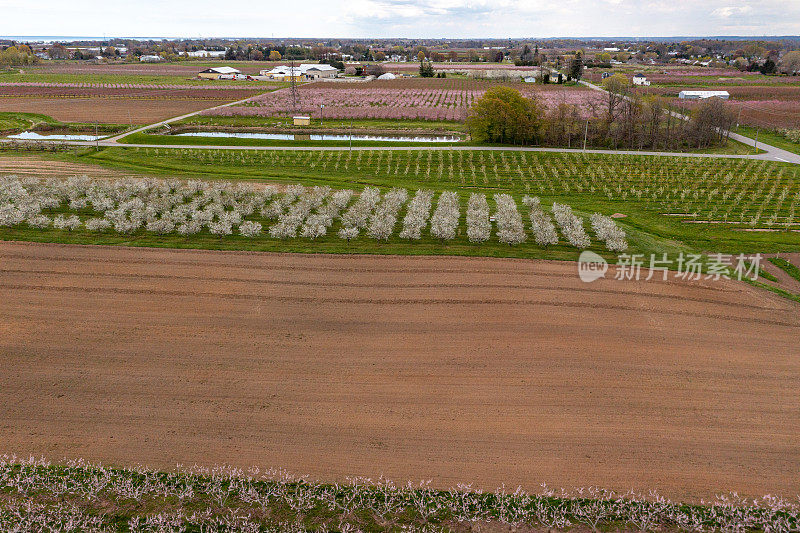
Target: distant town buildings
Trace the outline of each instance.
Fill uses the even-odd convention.
[[[198,50],[196,51],[192,51],[186,52],[187,57],[194,58],[225,58],[226,50],[217,51],[203,50]]]

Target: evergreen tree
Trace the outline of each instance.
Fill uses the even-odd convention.
[[[420,62],[419,73],[421,77],[433,77],[434,75],[433,64],[429,61],[424,61],[424,60]]]
[[[765,75],[770,74],[774,74],[776,71],[776,65],[774,61],[769,57],[760,68],[760,72]]]
[[[579,50],[575,55],[571,62],[570,67],[570,71],[569,73],[572,78],[576,80],[580,80],[582,76],[583,72],[583,59],[582,54]]]

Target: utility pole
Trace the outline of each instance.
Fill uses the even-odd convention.
[[[352,149],[352,133],[353,123],[352,118],[350,122],[349,141],[349,150],[351,153]]]
[[[756,153],[758,152],[757,143],[758,145],[759,130],[757,126],[757,131],[754,143],[754,152]]]
[[[323,126],[324,122],[324,104],[320,104],[321,113],[320,114],[320,125]]]
[[[296,78],[295,63],[293,57],[290,62],[290,74],[291,94],[293,110],[296,114],[299,103],[299,96],[297,90]]]
[[[583,150],[585,153],[587,144],[588,130],[589,120],[587,119],[585,128],[585,132],[583,146]]]

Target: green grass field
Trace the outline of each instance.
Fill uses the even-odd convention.
[[[0,239],[44,242],[313,253],[492,256],[576,261],[580,251],[562,241],[556,246],[541,248],[529,237],[526,243],[512,246],[499,242],[496,235],[483,244],[471,244],[466,236],[465,209],[470,192],[510,192],[520,206],[522,195],[539,196],[546,209],[555,201],[571,205],[589,230],[588,217],[595,212],[626,215],[616,221],[627,233],[630,254],[642,254],[645,265],[651,254],[667,254],[673,261],[681,252],[703,254],[800,252],[800,168],[787,164],[758,160],[607,155],[572,153],[463,151],[451,150],[399,151],[277,151],[213,150],[121,147],[42,155],[62,161],[97,165],[139,175],[322,185],[360,190],[367,186],[408,188],[410,193],[419,188],[458,191],[462,212],[456,239],[442,242],[425,233],[420,241],[408,241],[397,236],[398,228],[387,241],[377,241],[363,234],[349,243],[338,237],[339,222],[335,222],[326,236],[313,240],[307,238],[277,239],[265,233],[255,238],[211,235],[207,230],[189,237],[177,234],[159,235],[141,229],[130,235],[84,230],[37,229],[24,225],[0,228]],[[616,263],[617,255],[606,251],[602,243],[593,238],[590,249]],[[778,287],[763,286],[784,297],[799,298]],[[274,222],[254,216],[247,219],[262,223],[265,230]],[[78,213],[82,221],[98,214],[88,211]],[[66,211],[56,209],[44,211],[50,217]],[[529,232],[527,209],[522,209],[523,220]],[[404,207],[398,215],[398,226],[405,213]],[[7,151],[5,155],[19,157],[19,153]]]
[[[119,142],[125,144],[185,145],[190,146],[292,146],[297,147],[302,146],[306,147],[337,146],[341,147],[354,146],[371,146],[375,147],[390,146],[431,146],[429,142],[366,141],[360,140],[347,141],[287,140],[276,140],[245,138],[217,137],[192,137],[172,135],[157,135],[145,133],[136,133],[122,138]],[[460,141],[435,143],[436,147],[466,144]]]
[[[79,155],[62,154],[51,156],[65,160],[92,163],[141,175],[265,181],[359,189],[365,186],[419,188],[459,191],[464,202],[470,192],[508,192],[518,197],[525,194],[540,196],[544,202],[561,201],[586,214],[619,212],[628,216],[621,222],[634,238],[637,251],[653,251],[685,249],[714,252],[763,252],[800,251],[800,234],[786,229],[797,229],[800,218],[800,168],[768,161],[551,153],[434,150],[428,151],[255,151],[146,148],[108,148],[97,151],[86,149]],[[313,243],[313,247],[322,251],[383,251],[387,253],[437,253],[526,256],[572,258],[576,253],[558,254],[552,251],[500,246],[492,250],[456,243],[443,247],[437,242],[419,243],[414,252],[404,252],[390,243]],[[234,248],[243,244],[235,239],[191,242],[144,236],[142,244]],[[265,249],[308,251],[311,243],[263,243]],[[19,229],[3,231],[7,238],[40,239],[35,232]],[[72,241],[94,239],[98,236],[66,236]],[[99,240],[120,242],[126,239],[114,236]],[[714,224],[689,222],[711,220]]]
[[[785,272],[795,280],[800,281],[800,268],[783,258],[775,257],[777,258],[770,258],[769,261]]]
[[[7,134],[30,130],[45,132],[54,130],[78,132],[94,132],[97,126],[99,132],[104,133],[112,133],[122,131],[128,127],[123,125],[105,124],[65,123],[46,115],[31,113],[5,112],[0,112],[0,133]]]
[[[30,129],[40,124],[50,124],[57,121],[46,115],[29,113],[0,112],[0,132],[16,131],[26,129]]]
[[[312,119],[312,126],[294,126],[290,117],[267,117],[237,116],[229,117],[197,115],[177,121],[172,125],[179,126],[192,126],[238,128],[290,128],[299,130],[308,129],[326,128],[364,130],[410,130],[451,131],[466,132],[466,125],[460,122],[446,121],[360,119],[349,121],[341,119],[323,119],[321,123],[317,118]]]
[[[316,183],[390,186],[500,190],[521,193],[596,199],[633,205],[637,204],[666,213],[686,213],[686,219],[733,223],[748,228],[778,229],[797,222],[797,209],[800,205],[800,169],[793,165],[760,160],[668,157],[567,153],[464,150],[328,151],[255,151],[148,148],[105,148],[82,156],[83,160],[145,173],[252,179],[300,180]]]
[[[374,147],[432,146],[429,142],[366,141],[338,141],[300,140],[294,141],[223,137],[185,137],[174,135],[165,135],[150,133],[137,133],[122,138],[119,142],[123,144],[179,145],[192,146],[279,146],[312,147],[337,146],[342,147],[351,146]],[[689,150],[685,153],[746,155],[755,153],[753,149],[742,143],[732,140],[724,145],[701,149]],[[434,145],[438,147],[457,146],[504,146],[463,140],[451,142],[438,142]],[[353,127],[354,134],[363,134],[373,131],[368,124],[363,124],[360,131]],[[303,131],[292,131],[301,135]],[[341,134],[347,134],[347,128]],[[589,149],[595,148],[589,145]],[[398,130],[398,134],[403,133]],[[207,126],[204,130],[208,131]]]
[[[765,143],[793,153],[800,154],[800,144],[792,142],[781,135],[775,132],[767,130],[744,126],[740,126],[735,130],[736,132],[754,139],[758,133],[758,143]]]

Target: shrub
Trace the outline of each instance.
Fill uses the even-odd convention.
[[[584,230],[582,220],[573,213],[571,207],[563,204],[553,203],[553,214],[564,236],[572,246],[579,248],[587,248],[591,243],[590,239]]]
[[[550,216],[545,213],[541,208],[539,197],[524,196],[523,202],[530,210],[530,214],[531,228],[534,235],[534,239],[537,244],[543,246],[554,245],[558,243],[558,238],[557,233]]]
[[[476,193],[472,193],[469,198],[466,216],[467,230],[467,235],[470,242],[477,243],[483,242],[489,239],[491,235],[491,226],[488,203],[485,194]]]
[[[261,234],[262,230],[262,226],[260,223],[252,221],[246,221],[241,223],[239,227],[239,231],[242,236],[250,238],[255,237]]]
[[[525,242],[526,238],[521,216],[514,200],[509,194],[496,194],[494,197],[497,207],[496,214],[496,220],[498,228],[497,234],[500,241],[511,245]]]
[[[403,222],[403,228],[398,236],[405,239],[419,240],[423,230],[427,224],[432,204],[433,192],[425,190],[417,190],[413,199],[409,202]]]
[[[431,219],[431,226],[430,231],[432,236],[441,240],[451,240],[455,238],[458,221],[460,216],[458,195],[454,192],[442,192],[439,197],[437,207]]]

